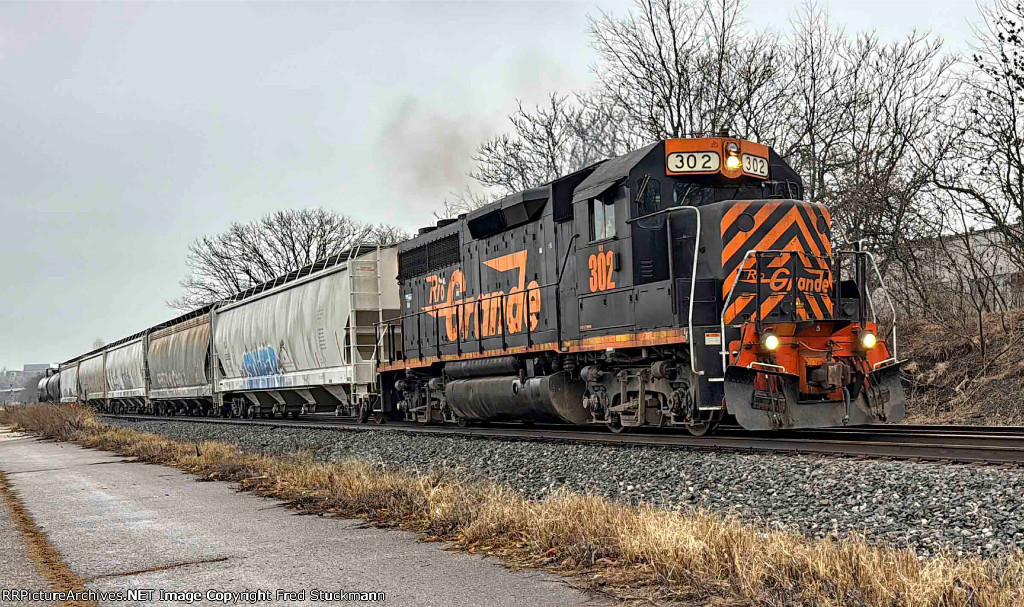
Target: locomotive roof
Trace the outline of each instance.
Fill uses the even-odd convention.
[[[626,178],[633,167],[647,156],[661,141],[648,145],[618,157],[610,159],[598,165],[592,173],[576,187],[573,199],[575,201],[596,197],[620,180]]]

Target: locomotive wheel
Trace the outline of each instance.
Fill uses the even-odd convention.
[[[384,412],[378,412],[373,416],[374,424],[381,425],[387,422]]]
[[[630,427],[623,426],[621,422],[621,417],[617,416],[609,423],[605,425],[612,433],[619,434],[628,431]]]
[[[687,430],[694,436],[703,436],[713,434],[718,425],[718,422],[704,422],[706,423],[695,424],[686,426]]]
[[[463,417],[457,417],[456,419],[456,423],[460,428],[464,428],[468,426],[469,425],[469,421],[467,418]]]

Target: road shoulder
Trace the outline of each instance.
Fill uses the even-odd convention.
[[[229,483],[197,482],[195,477],[170,468],[126,461],[121,457],[68,444],[24,439],[0,443],[0,465],[34,519],[88,589],[103,591],[143,588],[184,591],[306,590],[305,600],[275,601],[279,604],[311,604],[312,589],[385,593],[387,605],[594,605],[607,603],[568,586],[562,578],[537,571],[511,571],[483,557],[443,550],[442,545],[419,542],[414,533],[367,528],[361,521],[295,515],[282,502],[239,493]]]

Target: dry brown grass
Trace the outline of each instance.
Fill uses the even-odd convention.
[[[596,497],[563,492],[535,503],[499,486],[464,482],[443,474],[415,476],[354,461],[327,464],[300,457],[290,458],[259,456],[217,442],[185,443],[124,428],[113,428],[97,423],[86,411],[43,406],[0,413],[0,423],[17,425],[20,429],[138,458],[143,461],[172,466],[207,478],[238,482],[246,491],[287,501],[305,511],[368,519],[376,525],[406,528],[471,552],[497,555],[510,565],[541,567],[575,577],[616,596],[662,600],[677,599],[701,604],[927,606],[1000,606],[1024,604],[1024,556],[995,560],[943,557],[920,560],[911,551],[871,546],[861,539],[813,541],[799,536],[760,529],[710,513],[680,514],[644,506],[627,507]]]
[[[934,323],[913,320],[900,328],[900,356],[909,360],[903,372],[908,390],[907,423],[918,423],[1000,425],[1015,425],[1024,424],[1024,310],[984,315],[985,348],[976,332],[958,332]]]
[[[85,593],[85,581],[74,573],[63,559],[60,553],[50,542],[45,533],[41,531],[15,491],[11,487],[4,473],[0,470],[0,497],[6,505],[15,528],[21,533],[26,545],[27,558],[41,575],[50,582],[52,592],[65,593]],[[61,607],[96,607],[96,601],[70,599],[60,602]]]

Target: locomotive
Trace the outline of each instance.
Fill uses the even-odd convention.
[[[827,207],[805,201],[798,174],[767,145],[724,136],[663,140],[502,199],[457,218],[441,220],[398,246],[359,246],[64,362],[45,386],[52,400],[84,403],[106,411],[258,417],[326,412],[361,420],[470,424],[498,421],[604,425],[616,432],[643,426],[674,426],[702,436],[727,419],[754,431],[900,421],[906,399],[900,382],[894,317],[891,335],[881,336],[869,280],[881,282],[871,254],[860,247],[833,252]]]
[[[905,402],[895,351],[895,320],[891,340],[882,339],[867,286],[875,260],[862,248],[832,253],[830,213],[825,206],[804,201],[802,180],[770,147],[746,140],[722,137],[664,140],[500,200],[464,216],[425,229],[397,249],[402,315],[383,324],[386,359],[380,363],[380,412],[400,412],[405,420],[429,423],[505,420],[607,425],[614,432],[641,426],[682,426],[697,436],[711,431],[727,416],[751,430],[819,427],[901,420]]]

